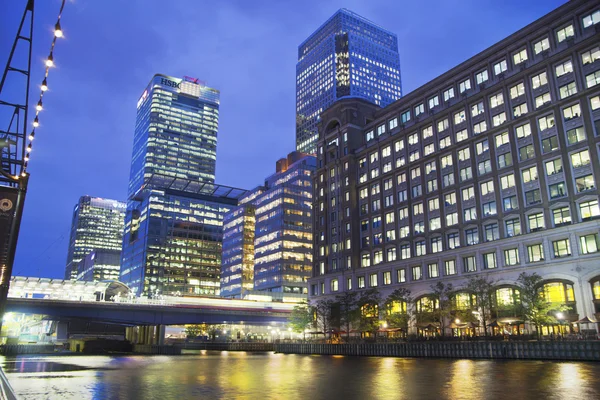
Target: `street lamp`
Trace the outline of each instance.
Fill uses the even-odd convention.
[[[460,324],[461,320],[460,322],[460,319],[456,318],[455,321],[456,324]]]
[[[562,312],[558,312],[556,315],[557,319],[560,320],[564,319],[564,314]]]

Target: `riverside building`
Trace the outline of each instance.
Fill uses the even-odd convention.
[[[316,157],[293,151],[285,158],[280,159],[277,163],[276,173],[267,178],[264,184],[249,192],[240,199],[240,206],[231,210],[224,218],[223,256],[221,274],[221,296],[227,297],[250,298],[247,296],[260,296],[262,292],[269,292],[272,296],[278,293],[282,296],[297,295],[305,298],[307,293],[307,281],[311,274],[312,266],[312,181],[316,164]]]
[[[339,99],[347,97],[359,97],[381,106],[386,106],[401,97],[401,83],[397,36],[361,16],[346,9],[340,9],[298,47],[298,60],[296,68],[296,108],[297,116],[296,139],[296,149],[301,152],[314,154],[316,150],[317,132],[317,125],[321,113]]]
[[[571,322],[583,317],[600,317],[600,217],[598,184],[600,179],[600,3],[596,1],[571,1],[383,109],[358,99],[340,100],[320,116],[314,207],[314,267],[308,296],[313,300],[346,292],[377,288],[384,297],[400,286],[411,290],[417,313],[433,311],[437,306],[430,287],[437,282],[451,283],[459,290],[454,296],[454,307],[474,307],[472,295],[459,291],[471,276],[485,275],[495,282],[493,317],[502,320],[501,308],[517,301],[515,281],[521,272],[537,273],[544,279],[539,289],[547,301],[572,307],[563,318]],[[416,320],[417,327],[428,321]]]
[[[121,251],[126,204],[115,200],[86,196],[82,196],[74,207],[65,274],[65,280],[78,279],[78,265],[87,255],[96,250]]]
[[[220,271],[223,215],[237,204],[238,199],[246,191],[214,184],[219,104],[219,92],[195,78],[186,77],[182,79],[156,74],[139,99],[134,140],[121,263],[120,280],[125,283],[138,295],[150,296],[163,295],[193,295],[218,296]]]

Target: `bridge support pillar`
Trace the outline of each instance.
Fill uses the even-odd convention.
[[[132,327],[126,327],[125,330],[125,340],[129,341],[129,342],[133,343],[134,329],[136,328]]]
[[[164,345],[166,329],[166,326],[164,325],[160,325],[158,326],[157,327],[157,344],[162,346],[163,345]]]
[[[137,342],[139,344],[145,344],[146,342],[146,326],[139,326],[139,334]]]
[[[151,345],[153,344],[154,330],[154,326],[145,326],[145,339],[144,344]]]

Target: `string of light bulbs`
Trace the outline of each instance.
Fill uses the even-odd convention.
[[[25,178],[32,148],[33,141],[35,137],[36,130],[39,126],[39,115],[43,108],[43,97],[48,88],[48,82],[47,82],[49,71],[54,65],[54,58],[53,54],[57,39],[62,38],[63,34],[62,28],[60,23],[66,0],[62,0],[61,5],[55,26],[53,39],[48,57],[45,62],[45,74],[40,89],[40,93],[39,100],[35,108],[35,117],[33,121],[33,127],[29,136],[28,137],[28,143],[26,147],[24,161],[21,176]],[[19,179],[18,174],[14,179]]]

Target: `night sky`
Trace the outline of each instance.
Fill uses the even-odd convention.
[[[155,72],[179,77],[190,75],[221,91],[219,131],[217,153],[217,183],[249,189],[258,185],[274,171],[276,160],[295,149],[295,69],[298,45],[340,8],[348,8],[398,35],[403,92],[408,93],[561,5],[565,0],[437,0],[418,2],[382,0],[308,0],[298,1],[276,0],[174,0],[68,0],[62,20],[65,37],[58,42],[54,55],[55,67],[51,71],[29,169],[31,175],[13,275],[63,278],[72,212],[80,195],[86,195],[125,200],[129,173],[137,100]],[[32,70],[32,111],[38,93],[61,0],[37,0]],[[0,0],[0,67],[4,68],[26,0]]]

